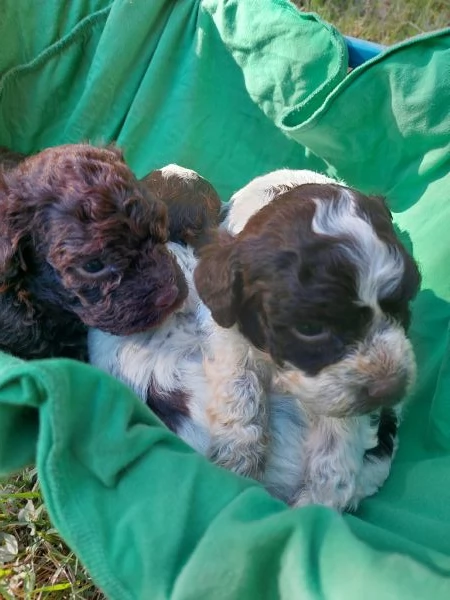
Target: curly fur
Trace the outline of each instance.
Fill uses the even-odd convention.
[[[128,334],[144,330],[159,323],[186,298],[187,289],[181,270],[166,247],[168,236],[167,210],[163,203],[154,198],[143,183],[138,182],[126,164],[120,151],[114,147],[97,148],[87,144],[75,144],[50,148],[30,157],[23,158],[4,151],[0,155],[3,165],[0,176],[0,349],[24,358],[63,356],[86,359],[86,326],[118,334]]]

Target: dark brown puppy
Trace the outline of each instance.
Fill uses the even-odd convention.
[[[84,359],[86,355],[86,325],[119,335],[125,335],[145,330],[158,324],[182,303],[187,294],[186,282],[174,258],[167,248],[168,232],[167,209],[162,202],[152,197],[146,186],[139,183],[125,163],[121,153],[116,147],[98,148],[83,143],[50,148],[20,161],[20,157],[4,152],[4,167],[0,172],[0,349],[24,358],[63,356]]]

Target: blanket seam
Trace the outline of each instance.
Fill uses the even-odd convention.
[[[17,75],[23,72],[31,72],[39,67],[53,57],[82,37],[90,30],[107,17],[113,4],[109,4],[108,6],[82,19],[68,34],[54,42],[30,61],[26,63],[18,65],[6,71],[0,79],[0,98],[9,80],[14,80]]]

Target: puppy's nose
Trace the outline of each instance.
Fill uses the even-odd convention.
[[[178,295],[178,288],[174,285],[160,292],[155,298],[153,302],[156,307],[161,309],[166,308],[172,305],[175,301]]]
[[[374,382],[366,387],[369,397],[378,402],[385,405],[393,405],[402,399],[405,393],[407,385],[407,378],[405,375],[384,379]]]

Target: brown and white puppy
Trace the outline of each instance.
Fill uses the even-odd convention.
[[[386,454],[390,462],[396,441],[396,430],[403,397],[408,393],[415,378],[415,358],[406,334],[409,323],[409,303],[418,291],[420,280],[418,268],[395,234],[390,213],[382,199],[360,193],[322,175],[306,171],[280,170],[254,180],[234,196],[224,227],[216,242],[204,248],[194,278],[199,296],[211,312],[217,325],[211,337],[213,359],[207,363],[207,375],[213,390],[213,402],[209,409],[212,442],[210,452],[214,461],[228,468],[261,479],[264,473],[268,446],[268,396],[274,388],[297,398],[308,416],[308,434],[304,448],[304,471],[295,503],[319,502],[350,506],[358,495],[358,478],[364,461],[371,461],[366,438],[373,424],[379,424],[380,444],[372,455]],[[369,481],[373,478],[370,469],[363,470]]]
[[[82,359],[86,357],[86,327],[91,326],[116,334],[129,334],[145,330],[159,323],[183,302],[187,294],[187,286],[178,264],[167,248],[168,232],[167,208],[139,182],[125,163],[121,152],[115,147],[98,148],[87,144],[71,144],[47,149],[22,160],[18,157],[16,167],[9,153],[3,151],[4,167],[0,172],[0,349],[23,358],[62,356]]]

